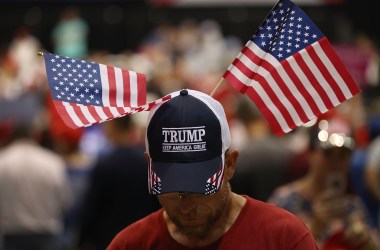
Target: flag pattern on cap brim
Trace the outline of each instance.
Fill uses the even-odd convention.
[[[226,71],[223,76],[235,89],[248,95],[266,118],[275,134],[280,135],[284,134],[324,113],[361,92],[358,87],[337,55],[328,40],[304,12],[296,5],[288,0],[280,0],[272,10],[252,38],[247,43]]]
[[[149,193],[156,195],[157,195],[161,193],[161,180],[157,175],[153,169],[152,164],[152,160],[151,158],[148,167],[148,183]]]
[[[224,169],[222,165],[224,164],[222,162],[217,172],[211,177],[207,180],[206,188],[205,190],[205,194],[210,195],[216,193],[219,189],[222,183],[223,179]]]
[[[145,75],[131,71],[96,63],[44,52],[43,54],[45,61],[46,71],[50,90],[54,105],[66,125],[72,128],[85,127],[100,123],[115,118],[143,111],[148,111],[157,104],[170,99],[170,95],[146,104],[146,79]]]

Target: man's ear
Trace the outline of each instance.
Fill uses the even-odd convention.
[[[239,155],[239,153],[237,149],[228,149],[225,155],[225,177],[228,181],[231,180],[234,174],[236,166],[237,159]]]
[[[145,157],[149,165],[150,161],[150,156],[148,152],[144,152]]]

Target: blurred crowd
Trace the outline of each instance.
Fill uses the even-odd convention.
[[[37,56],[37,52],[44,50],[44,46],[28,27],[21,27],[15,31],[13,41],[0,48],[0,244],[9,247],[4,249],[33,249],[22,247],[41,244],[39,249],[60,249],[64,250],[81,249],[104,249],[116,233],[130,223],[159,208],[155,198],[148,195],[146,162],[143,155],[145,126],[147,114],[143,112],[83,129],[69,129],[63,122],[53,106],[50,96],[43,58]],[[331,121],[337,118],[343,123],[334,131],[352,139],[347,155],[336,157],[335,162],[345,161],[347,166],[340,169],[344,176],[345,194],[355,195],[360,201],[364,227],[370,229],[369,237],[378,238],[380,233],[380,104],[379,53],[376,43],[360,33],[352,42],[333,44],[336,50],[363,92],[333,110],[281,137],[276,137],[261,114],[247,97],[238,93],[226,82],[213,96],[224,106],[231,129],[233,142],[240,152],[237,171],[231,185],[235,192],[250,195],[259,200],[272,202],[290,208],[300,204],[287,204],[295,197],[289,196],[288,201],[278,198],[282,191],[276,188],[307,177],[320,159],[313,153],[316,149],[315,140],[322,141],[320,133],[314,133],[323,121]],[[105,49],[94,51],[88,47],[88,33],[91,28],[76,9],[66,9],[50,35],[54,45],[52,53],[82,59],[135,71],[147,75],[147,101],[152,101],[174,91],[184,88],[194,89],[210,94],[246,41],[224,34],[218,23],[212,20],[199,21],[185,20],[176,24],[161,24],[143,38],[137,50],[112,54]],[[324,240],[327,235],[318,235],[318,239]],[[333,230],[334,225],[330,225],[328,230]]]

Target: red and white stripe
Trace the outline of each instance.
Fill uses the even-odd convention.
[[[64,102],[53,100],[54,105],[61,116],[66,125],[72,128],[87,127],[96,124],[100,123],[119,117],[143,111],[148,111],[157,104],[164,102],[172,98],[168,95],[164,97],[156,100],[152,102],[135,107],[105,107],[88,105],[76,104],[77,103]]]
[[[328,40],[325,37],[282,61],[278,61],[275,57],[259,48],[255,43],[250,40],[235,59],[223,76],[235,89],[249,96],[267,119],[275,134],[280,135],[284,134],[329,110],[360,92],[358,87],[336,54]]]
[[[213,184],[216,188],[217,190],[220,187],[223,179],[224,167],[223,169],[223,164],[222,162],[217,172],[211,177],[206,181],[210,184]]]
[[[161,180],[154,171],[152,167],[152,160],[150,159],[148,166],[148,179],[149,187],[148,185],[149,191],[149,193],[153,194],[157,194],[161,191],[155,189],[153,187],[161,182]],[[154,190],[153,192],[153,188]]]
[[[119,68],[113,67],[107,65],[99,64],[101,81],[102,87],[102,96],[103,106],[108,107],[136,107],[145,104],[146,100],[146,78],[144,74],[137,73],[132,71],[124,70]]]

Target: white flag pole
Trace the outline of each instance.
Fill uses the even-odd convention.
[[[220,87],[222,84],[224,80],[224,78],[222,77],[216,86],[213,90],[210,95],[212,97],[215,93]]]

